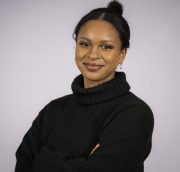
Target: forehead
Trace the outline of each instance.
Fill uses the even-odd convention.
[[[100,40],[105,39],[105,40],[109,39],[115,42],[120,41],[119,38],[119,34],[115,27],[110,23],[106,21],[100,20],[90,20],[82,26],[78,35],[79,38],[84,37],[86,37],[91,40]]]

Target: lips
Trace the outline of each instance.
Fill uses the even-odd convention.
[[[89,70],[87,71],[94,72],[99,70],[105,65],[101,65],[93,63],[84,63],[85,67]]]

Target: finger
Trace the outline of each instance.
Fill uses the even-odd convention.
[[[97,144],[93,149],[90,154],[90,155],[94,153],[96,149],[101,145],[99,144]]]

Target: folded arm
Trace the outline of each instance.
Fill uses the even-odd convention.
[[[38,135],[41,134],[36,131],[36,125],[32,126],[31,131],[26,134],[25,138],[17,152],[17,162],[21,167],[22,163],[26,163],[26,168],[33,167],[34,172],[112,172],[110,171],[117,172],[121,171],[124,172],[135,171],[135,169],[142,169],[144,160],[148,155],[150,151],[151,145],[151,138],[153,127],[153,121],[152,112],[148,108],[140,109],[139,113],[134,115],[128,116],[131,112],[134,113],[134,109],[133,107],[125,111],[115,119],[107,126],[101,134],[98,144],[101,146],[94,145],[90,154],[88,157],[72,157],[69,153],[55,152],[46,147],[39,148],[39,141],[31,142],[32,137],[39,139]],[[32,148],[31,144],[36,145],[34,150],[30,149]],[[18,170],[15,172],[25,172],[25,170]],[[36,136],[29,136],[34,134]],[[39,152],[37,153],[38,148]],[[137,105],[136,110],[137,112]]]

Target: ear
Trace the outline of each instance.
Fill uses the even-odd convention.
[[[119,56],[118,60],[118,64],[123,64],[123,62],[125,58],[127,51],[127,49],[125,48],[121,50]]]

